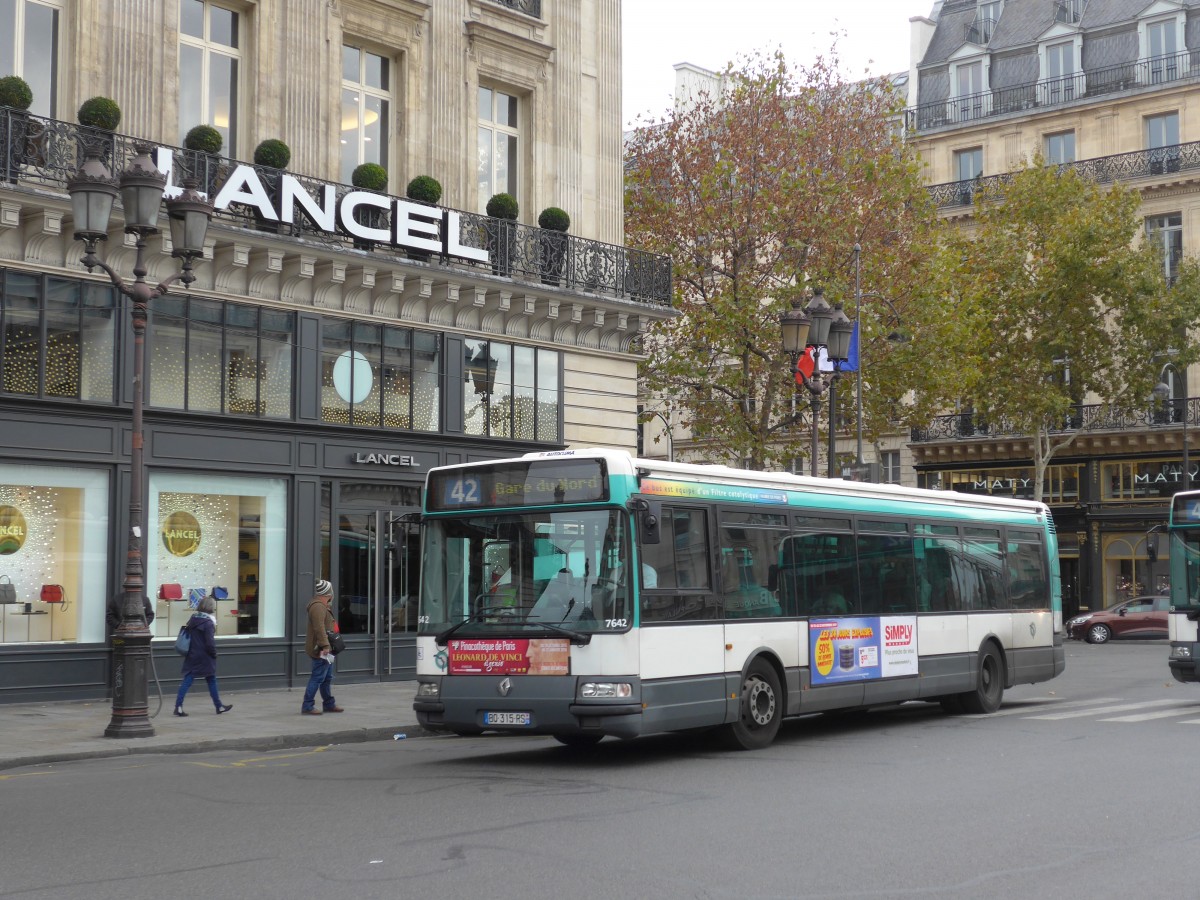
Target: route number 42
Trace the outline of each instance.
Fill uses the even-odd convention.
[[[473,476],[462,476],[450,482],[447,489],[447,502],[456,505],[464,505],[479,504],[481,500],[481,490],[479,478]]]

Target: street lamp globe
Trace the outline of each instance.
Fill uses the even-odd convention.
[[[811,324],[807,344],[813,346],[827,346],[830,326],[833,319],[833,310],[824,297],[823,290],[820,286],[814,289],[813,296],[805,308]]]
[[[846,315],[841,305],[839,304],[833,309],[827,337],[827,355],[831,361],[843,361],[849,358],[849,348],[853,332],[853,324]]]
[[[136,147],[136,155],[122,175],[120,182],[120,190],[124,212],[126,233],[149,236],[158,230],[158,221],[166,180],[165,175],[158,170],[150,156],[151,150],[150,145],[140,144]]]
[[[801,307],[799,299],[794,299],[790,310],[782,313],[779,317],[783,350],[794,358],[803,352],[808,342],[811,323],[809,318]]]
[[[67,189],[71,199],[74,224],[74,238],[92,246],[102,240],[107,240],[109,223],[118,192],[118,183],[102,160],[95,156],[89,156],[73,178],[68,181]]]

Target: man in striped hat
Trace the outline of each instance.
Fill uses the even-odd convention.
[[[343,708],[337,705],[331,688],[334,677],[334,653],[328,634],[337,630],[337,625],[331,610],[333,591],[331,582],[320,579],[315,582],[313,598],[307,606],[306,652],[312,660],[312,671],[304,694],[301,713],[305,715],[320,715],[324,712],[337,713],[344,712]],[[319,690],[322,700],[322,710],[315,709],[315,697]]]

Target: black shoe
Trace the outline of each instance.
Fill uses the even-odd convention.
[[[182,707],[177,706],[174,710],[174,715],[180,717],[186,717],[189,715],[183,711]]]
[[[219,706],[215,709],[217,714],[221,714],[228,711],[232,709],[232,705],[227,705]]]

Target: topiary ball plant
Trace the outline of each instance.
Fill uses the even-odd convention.
[[[290,147],[280,139],[266,139],[259,143],[254,152],[253,159],[256,165],[280,169],[285,169],[290,161]]]
[[[438,203],[442,195],[442,186],[438,181],[430,176],[422,175],[412,179],[407,186],[406,191],[407,198],[419,202],[433,205]]]
[[[78,120],[81,125],[103,131],[114,132],[121,122],[121,111],[116,102],[107,97],[97,96],[86,100],[80,107],[77,113]]]
[[[388,184],[388,177],[386,169],[375,163],[368,163],[359,164],[353,171],[351,180],[353,185],[361,189],[373,191],[385,191]]]
[[[556,207],[550,207],[545,209],[539,214],[538,221],[539,227],[546,230],[561,232],[567,232],[570,224],[570,219],[568,214],[560,208]]]
[[[8,107],[26,111],[32,103],[33,96],[32,91],[27,82],[18,75],[10,75],[0,78],[0,106]]]
[[[491,217],[506,220],[515,221],[519,214],[519,207],[517,201],[510,193],[497,193],[490,198],[486,206],[486,214]]]
[[[185,148],[213,155],[219,154],[223,146],[223,136],[215,127],[205,124],[194,126],[186,135],[184,141]]]

